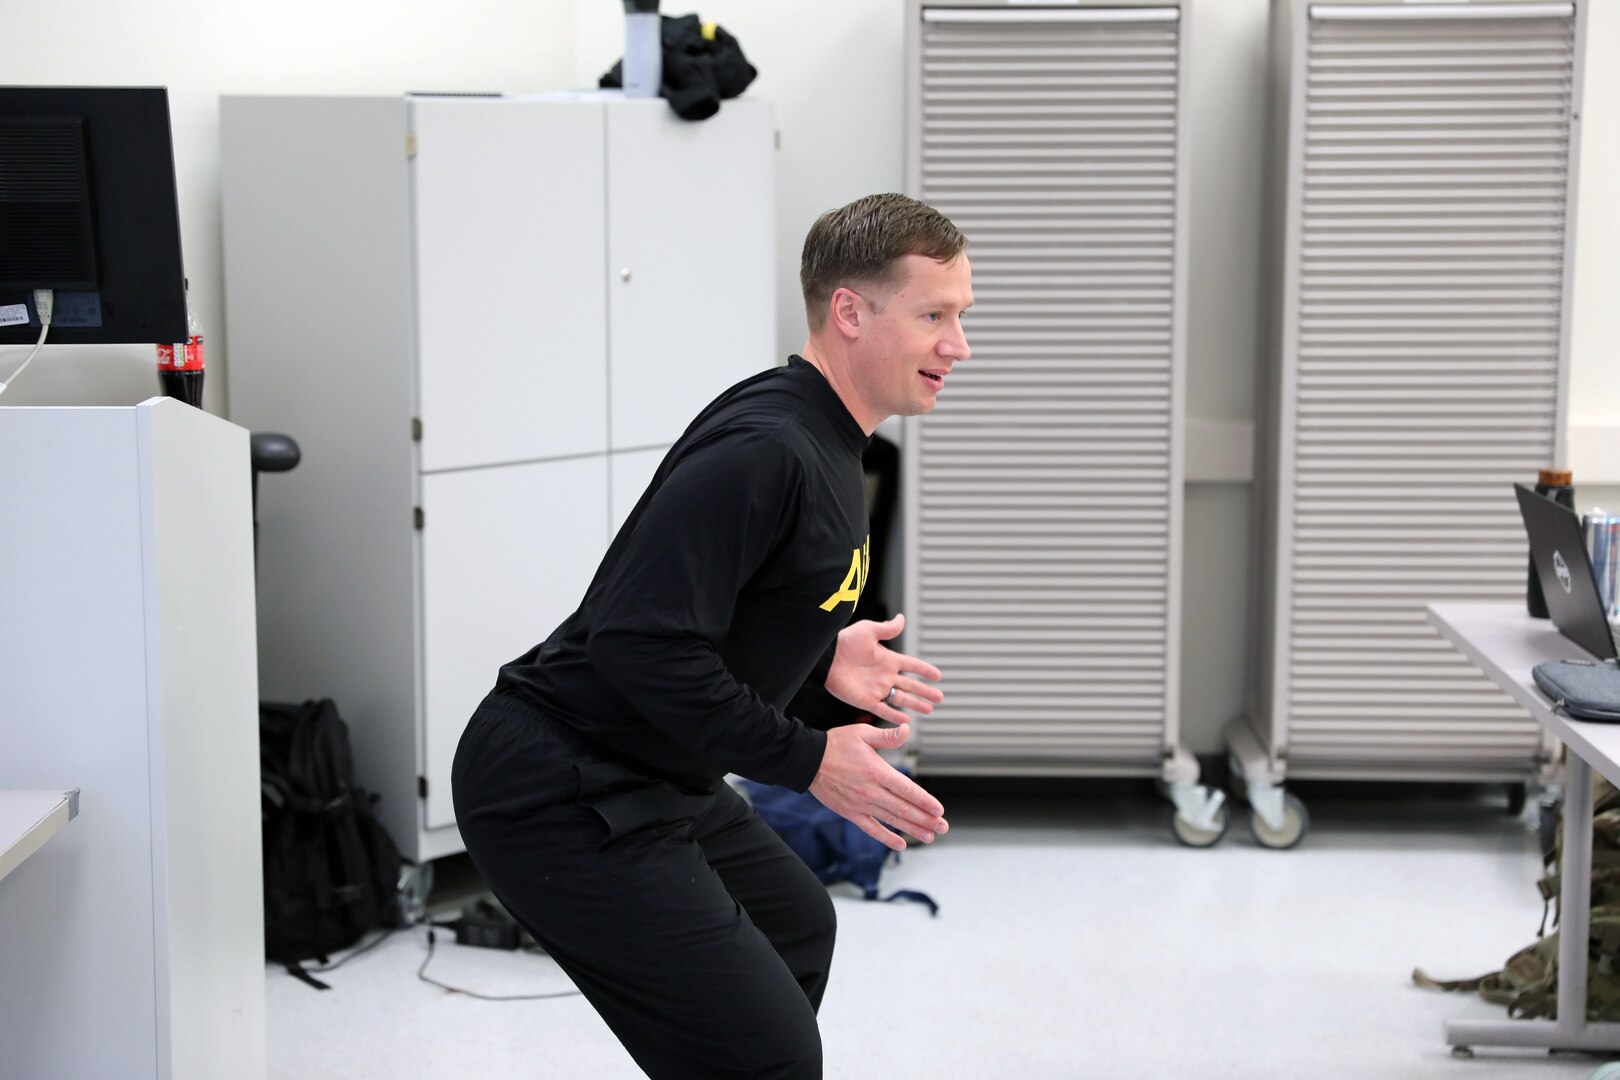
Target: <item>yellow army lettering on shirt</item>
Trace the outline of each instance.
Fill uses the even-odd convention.
[[[862,547],[853,550],[850,568],[846,577],[837,591],[820,606],[823,611],[832,612],[840,603],[848,602],[853,605],[857,604],[866,583],[870,567],[870,539],[869,534]]]

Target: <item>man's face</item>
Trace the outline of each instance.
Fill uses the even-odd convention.
[[[931,411],[954,365],[971,355],[960,317],[972,303],[971,267],[964,253],[944,264],[921,254],[902,257],[903,283],[886,297],[878,296],[868,300],[853,373],[861,397],[878,421],[889,415],[920,415]]]

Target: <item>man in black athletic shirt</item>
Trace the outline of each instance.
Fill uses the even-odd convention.
[[[848,624],[871,565],[861,452],[884,417],[930,412],[953,366],[970,355],[960,319],[973,300],[964,237],[945,217],[913,199],[891,194],[868,197],[821,216],[807,236],[800,269],[810,331],[802,356],[736,385],[705,409],[675,444],[610,547],[578,610],[544,642],[504,667],[461,738],[452,773],[457,820],[469,854],[495,895],[565,969],[642,1068],[654,1077],[820,1077],[822,1057],[816,1014],[827,981],[836,921],[825,888],[722,779],[728,772],[804,791],[894,849],[906,846],[895,828],[928,843],[948,828],[939,802],[879,756],[908,739],[907,710],[927,715],[942,699],[937,668],[884,646],[901,632],[904,618]],[[807,682],[897,728],[860,724],[816,731],[781,711]]]

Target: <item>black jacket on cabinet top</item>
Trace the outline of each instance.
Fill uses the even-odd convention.
[[[716,24],[701,22],[697,15],[666,16],[660,22],[662,54],[660,94],[682,120],[695,121],[707,119],[719,111],[721,100],[740,96],[757,75],[757,69],[748,61],[735,37]],[[618,88],[623,86],[622,59],[598,80],[600,88]]]

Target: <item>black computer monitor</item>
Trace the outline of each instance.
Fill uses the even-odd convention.
[[[0,86],[0,314],[0,344],[34,344],[41,328],[32,295],[37,288],[54,290],[54,309],[48,342],[62,344],[179,342],[187,339],[187,319],[176,183],[167,92],[164,88]],[[24,305],[29,321],[21,324],[17,305]]]

